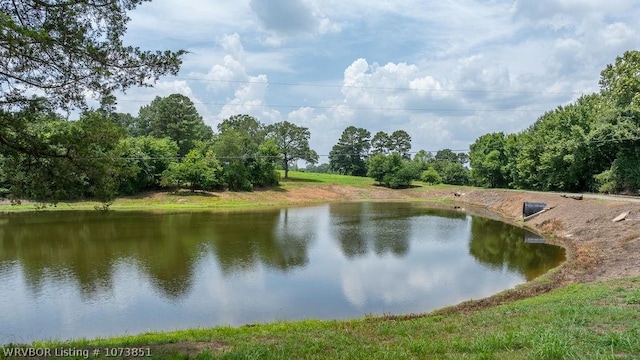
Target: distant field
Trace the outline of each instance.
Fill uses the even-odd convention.
[[[281,171],[281,186],[285,188],[298,186],[305,183],[312,183],[334,185],[341,185],[359,187],[365,187],[372,186],[375,182],[372,178],[341,175],[335,174],[331,174],[311,173],[295,171],[289,171],[289,179],[283,179],[284,173]]]

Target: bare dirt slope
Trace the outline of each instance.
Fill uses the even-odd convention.
[[[523,202],[543,202],[554,208],[527,221],[525,225],[546,236],[549,242],[564,246],[567,250],[568,261],[556,275],[559,282],[564,283],[589,282],[608,279],[633,276],[640,276],[640,203],[623,199],[609,200],[593,199],[575,200],[555,194],[485,190],[473,190],[460,197],[462,202],[484,206],[509,220],[514,221],[521,219]],[[618,222],[611,221],[623,212],[630,212],[626,220]]]

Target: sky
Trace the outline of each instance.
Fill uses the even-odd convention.
[[[190,97],[206,123],[216,129],[217,124],[235,114],[250,114],[265,125],[286,120],[311,131],[310,145],[320,156],[320,162],[329,162],[326,156],[348,126],[363,127],[371,132],[405,130],[412,137],[412,152],[444,149],[465,150],[480,136],[489,132],[515,133],[528,128],[545,112],[574,101],[582,95],[597,92],[600,72],[627,50],[640,50],[640,2],[624,0],[323,0],[153,0],[132,11],[125,44],[148,50],[187,50],[180,73],[174,77],[163,77],[151,88],[135,88],[118,95],[118,111],[137,115],[138,110],[156,97],[179,93]]]

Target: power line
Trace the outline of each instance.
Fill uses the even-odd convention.
[[[243,80],[227,80],[215,79],[195,78],[177,77],[174,79],[189,81],[215,82],[220,83],[243,84],[261,84],[281,86],[317,87],[322,88],[349,88],[373,90],[386,90],[409,91],[447,92],[464,93],[496,93],[519,94],[580,94],[583,92],[577,91],[567,91],[563,92],[559,91],[525,91],[503,90],[485,90],[463,89],[440,89],[424,88],[402,87],[369,86],[353,85],[316,84],[306,83],[284,82],[259,81]]]
[[[242,159],[265,158],[278,159],[282,157],[279,155],[267,155],[257,154],[251,155],[229,156],[218,156],[214,154],[215,158],[219,160],[235,160]],[[111,159],[134,160],[182,160],[184,157],[145,157],[135,156],[133,157],[123,156],[121,157],[108,157]],[[102,159],[105,157],[74,157],[74,159],[91,160],[95,160]],[[446,149],[455,153],[468,152],[468,149],[456,150]],[[338,153],[340,154],[333,154],[333,156],[338,156],[349,157],[354,154]],[[436,153],[440,151],[445,149],[439,150],[420,150],[428,153]],[[327,157],[331,156],[331,154],[321,154],[317,157]],[[416,154],[421,151],[415,151],[413,152],[407,152],[407,154]],[[366,155],[372,155],[371,153]]]
[[[367,110],[390,111],[432,112],[545,112],[549,110],[531,109],[463,109],[441,108],[412,108],[390,107],[351,107],[341,104],[334,106],[308,105],[283,105],[261,104],[234,104],[214,102],[206,102],[198,101],[193,104],[206,105],[241,107],[275,108],[289,108],[293,109],[298,108],[325,109],[332,109],[338,107],[342,109],[355,110]],[[124,99],[117,102],[129,102],[148,103],[148,100],[128,99]]]

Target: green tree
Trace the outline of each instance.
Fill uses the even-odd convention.
[[[328,173],[330,172],[330,168],[328,163],[323,163],[318,165],[310,164],[305,167],[304,171],[312,173]]]
[[[599,146],[607,148],[611,146],[615,147],[615,159],[608,170],[611,187],[616,191],[635,194],[640,193],[640,170],[637,166],[640,162],[640,111],[640,51],[626,51],[622,56],[617,57],[614,64],[608,65],[601,73],[600,85],[602,94],[616,108],[610,114],[604,126],[594,131],[594,138],[598,138]]]
[[[369,158],[367,176],[372,177],[381,185],[392,188],[398,188],[410,186],[413,179],[420,175],[414,163],[405,159],[399,154],[397,152],[389,155],[381,154],[383,153],[376,154]]]
[[[280,155],[278,148],[274,141],[266,139],[266,127],[251,115],[234,115],[218,125],[219,132],[214,138],[214,151],[222,162],[223,170],[223,179],[228,188],[235,191],[250,191],[255,186],[268,186],[277,185],[279,180],[278,174],[275,170],[275,163]]]
[[[610,136],[616,116],[611,112],[601,96],[595,94],[581,97],[574,103],[545,113],[533,125],[518,136],[519,146],[515,160],[516,165],[511,168],[515,185],[520,188],[560,191],[594,191],[596,186],[593,176],[609,168],[617,150],[610,141],[601,142]]]
[[[434,168],[430,166],[425,170],[421,173],[420,180],[428,184],[433,185],[439,184],[442,183],[442,178],[438,171],[434,169]]]
[[[390,153],[390,139],[388,134],[382,131],[379,131],[372,137],[371,142],[371,153],[374,154],[385,154],[385,155]]]
[[[621,56],[617,57],[614,64],[609,64],[601,73],[600,82],[601,90],[604,96],[611,100],[616,107],[623,108],[630,106],[640,107],[640,51],[635,50],[633,51],[627,51]]]
[[[202,118],[198,113],[193,102],[186,96],[179,94],[173,94],[166,97],[157,97],[148,105],[141,108],[138,117],[140,123],[138,126],[143,129],[148,126],[143,124],[148,124],[149,134],[157,138],[162,138],[167,137],[176,142],[179,148],[179,157],[186,155],[194,147],[196,142],[210,140],[212,136],[212,131],[210,127],[205,124]]]
[[[160,139],[149,136],[141,136],[143,137],[128,138],[122,139],[119,145],[123,150],[124,157],[134,172],[131,177],[123,179],[120,186],[120,192],[127,194],[135,194],[143,190],[158,188],[161,184],[161,180],[163,172],[168,169],[171,164],[178,162],[178,146],[173,140],[166,138]]]
[[[101,97],[109,95],[116,90],[123,90],[133,86],[148,86],[149,82],[168,74],[177,74],[184,51],[143,51],[136,47],[126,46],[122,42],[129,19],[127,13],[146,0],[128,0],[110,1],[16,0],[0,4],[0,57],[9,60],[0,62],[0,85],[5,91],[0,96],[0,103],[6,111],[11,108],[28,104],[33,98],[30,94],[40,92],[49,99],[52,106],[66,108],[86,105],[86,93],[94,93]]]
[[[435,155],[433,160],[437,162],[460,162],[458,163],[464,164],[464,163],[460,161],[465,159],[464,158],[460,158],[453,150],[449,149],[444,149],[437,151]]]
[[[639,173],[640,149],[640,51],[627,51],[601,72],[601,93],[581,97],[571,104],[559,107],[542,115],[533,125],[520,133],[506,136],[500,133],[482,135],[472,146],[470,154],[473,180],[477,184],[485,186],[509,186],[519,188],[552,191],[592,191],[637,193],[640,188]],[[452,154],[442,154],[449,158]]]
[[[196,190],[212,190],[221,185],[221,178],[220,174],[222,169],[213,152],[206,143],[199,143],[178,163],[171,163],[167,169],[163,172],[162,180],[163,186],[177,186],[175,187],[189,186],[192,192]]]
[[[147,127],[141,128],[141,123],[138,118],[128,113],[123,113],[113,112],[108,115],[112,121],[125,130],[127,135],[134,137],[146,136],[150,134],[150,129]],[[148,124],[145,125],[148,126]]]
[[[594,177],[600,192],[622,192],[637,195],[640,191],[640,170],[638,164],[640,164],[640,120],[640,109],[631,106],[624,109],[616,109],[607,113],[591,130],[587,136],[592,142],[599,153],[607,155],[608,162],[600,162],[611,166]],[[598,170],[604,170],[601,166]]]
[[[309,144],[310,133],[308,128],[298,126],[287,121],[276,123],[267,127],[268,137],[273,139],[280,155],[280,159],[285,173],[285,178],[288,178],[289,167],[290,163],[299,160],[304,160],[311,164],[315,164],[318,160],[318,156],[316,152],[310,149]]]
[[[392,133],[389,137],[389,143],[388,147],[390,152],[397,152],[402,158],[406,159],[410,159],[411,141],[411,137],[406,131],[402,130],[397,130]]]
[[[433,160],[433,155],[429,152],[424,151],[426,150],[419,150],[414,156],[413,160],[419,170],[422,171],[426,170],[429,166],[429,165]]]
[[[107,155],[114,151],[102,139],[118,140],[110,135],[112,129],[97,123],[93,132],[82,127],[90,120],[86,117],[99,117],[101,121],[110,121],[106,116],[86,113],[80,121],[63,125],[60,119],[53,121],[42,121],[42,114],[60,109],[67,110],[77,108],[87,110],[87,94],[103,99],[111,97],[114,92],[136,86],[149,86],[162,75],[177,74],[185,51],[145,51],[123,44],[123,39],[129,19],[127,13],[146,0],[128,0],[110,1],[16,0],[0,3],[0,79],[0,153],[3,165],[26,182],[12,189],[15,197],[21,194],[44,201],[52,201],[85,192],[106,199],[112,196],[110,180],[92,176],[101,172],[105,175],[115,175],[115,169],[107,170],[105,166],[112,164]],[[77,183],[77,175],[92,180]],[[101,160],[89,162],[84,156],[91,156]],[[38,169],[31,176],[29,166]],[[77,191],[63,188],[77,185]],[[98,140],[92,147],[87,139]],[[94,135],[99,133],[104,137],[96,139]],[[26,170],[20,174],[14,173],[20,169]],[[78,138],[81,133],[86,139]]]
[[[476,185],[493,188],[498,187],[506,187],[509,185],[508,162],[507,154],[505,148],[505,134],[500,132],[481,135],[470,147],[470,158],[471,172],[470,177]]]
[[[434,167],[440,175],[443,183],[453,185],[469,185],[469,170],[460,163],[456,162],[443,161],[434,163]]]
[[[368,163],[368,167],[367,176],[372,178],[377,181],[379,185],[384,185],[384,176],[388,173],[387,160],[387,156],[383,153],[376,153],[370,157]]]
[[[32,112],[27,115],[33,118],[21,129],[26,138],[24,146],[38,144],[41,148],[26,152],[14,151],[10,148],[2,149],[10,155],[3,157],[1,166],[4,171],[12,198],[17,199],[30,199],[43,202],[55,203],[62,200],[92,198],[105,202],[111,201],[116,195],[122,178],[130,176],[134,169],[128,166],[123,158],[123,151],[116,145],[122,136],[122,129],[106,119],[103,113],[96,111],[89,111],[83,113],[78,121],[69,122],[49,113],[42,113],[35,119]],[[20,115],[20,113],[5,114],[9,119]],[[46,151],[50,153],[45,156],[39,155]]]
[[[353,126],[349,126],[343,132],[337,144],[332,147],[329,156],[331,170],[340,174],[358,176],[365,176],[367,172],[366,161],[371,146],[370,141],[370,132],[363,128],[357,128]]]

